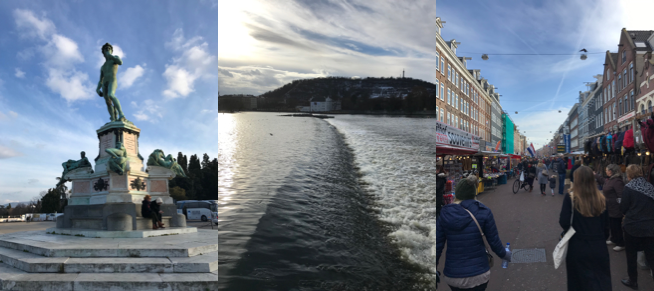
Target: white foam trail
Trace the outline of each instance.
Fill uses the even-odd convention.
[[[401,251],[403,258],[422,267],[426,271],[424,278],[431,281],[434,277],[428,274],[435,274],[436,251],[435,246],[436,237],[435,174],[436,170],[435,157],[430,157],[431,147],[423,141],[429,138],[425,137],[414,140],[410,137],[404,138],[394,134],[385,134],[385,130],[382,126],[376,130],[368,124],[353,121],[344,116],[327,120],[344,135],[348,144],[355,153],[355,163],[360,169],[363,179],[367,184],[367,190],[374,194],[377,199],[376,203],[380,220],[390,223],[394,229],[389,235]],[[403,118],[379,118],[376,122],[392,123],[395,131],[399,128],[408,132],[421,128],[420,134],[428,135],[430,131],[424,129],[429,127],[424,125],[430,120]]]

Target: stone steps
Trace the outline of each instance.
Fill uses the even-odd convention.
[[[218,264],[218,256],[217,251],[190,257],[154,258],[134,258],[134,257],[122,258],[117,257],[87,258],[46,257],[22,251],[0,247],[0,260],[5,264],[21,270],[32,273],[207,273],[217,270]]]
[[[0,235],[0,290],[127,290],[131,291],[146,290],[218,290],[218,242],[217,231],[199,230],[197,232],[176,235],[135,238],[97,238],[69,235],[61,235],[37,231],[20,232]]]
[[[0,262],[0,290],[72,290],[76,291],[91,290],[133,291],[148,290],[181,290],[196,291],[217,290],[218,276],[217,272],[185,274],[175,273],[82,273],[77,274],[43,273],[29,273]]]
[[[23,251],[42,256],[49,257],[70,257],[74,258],[93,257],[191,257],[203,253],[213,252],[218,250],[218,244],[209,244],[189,243],[184,246],[170,245],[154,245],[147,248],[137,245],[133,246],[127,245],[120,245],[117,247],[106,246],[101,244],[93,245],[94,238],[78,238],[81,240],[92,240],[87,244],[81,245],[58,245],[52,246],[45,243],[35,242],[27,245],[24,241],[9,239],[0,239],[0,247]]]

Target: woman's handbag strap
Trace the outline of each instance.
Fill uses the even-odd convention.
[[[472,213],[468,210],[464,208],[464,210],[468,212],[478,227],[479,230],[483,238],[485,236],[478,222]]]

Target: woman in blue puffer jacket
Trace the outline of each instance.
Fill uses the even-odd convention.
[[[477,225],[469,213],[473,214],[485,234],[489,247],[498,257],[511,261],[511,252],[505,250],[499,236],[491,210],[476,199],[477,183],[477,177],[473,175],[471,179],[464,179],[457,183],[455,190],[455,202],[444,206],[437,221],[437,267],[446,241],[447,247],[443,281],[448,284],[453,291],[464,290],[482,291],[486,289],[490,276],[490,267],[483,238]]]

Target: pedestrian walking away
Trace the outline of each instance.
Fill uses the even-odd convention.
[[[552,171],[551,175],[549,177],[549,184],[551,191],[551,195],[554,196],[554,191],[556,187],[556,176],[554,172]]]
[[[620,204],[620,210],[625,215],[623,228],[626,251],[627,267],[628,277],[620,281],[625,285],[634,289],[638,288],[637,274],[637,252],[644,249],[645,257],[650,267],[654,266],[654,186],[646,181],[642,174],[642,170],[639,166],[631,164],[627,167],[626,171],[628,183],[625,185]]]
[[[525,178],[526,182],[530,185],[529,193],[530,192],[533,190],[533,184],[537,173],[536,168],[532,163],[529,163],[525,174]]]
[[[557,167],[558,173],[559,193],[560,195],[564,195],[564,188],[566,172],[566,167],[563,158],[559,158]]]
[[[596,291],[612,291],[609,254],[605,242],[609,235],[608,226],[608,213],[606,209],[606,201],[602,194],[596,186],[592,171],[589,167],[582,166],[575,170],[575,178],[576,182],[568,195],[565,195],[560,216],[559,223],[565,233],[571,226],[570,223],[571,215],[574,215],[572,226],[576,232],[569,241],[566,259],[567,286],[569,291],[591,290]],[[572,200],[574,200],[574,209],[572,209]]]
[[[539,185],[540,185],[541,195],[544,196],[547,194],[545,193],[548,181],[548,169],[546,165],[542,162],[540,162],[537,167],[537,173]]]
[[[436,233],[436,266],[438,266],[441,255],[446,243],[447,247],[445,265],[441,279],[453,290],[470,290],[481,291],[486,290],[490,275],[489,251],[485,248],[484,237],[490,248],[498,257],[511,261],[511,252],[505,249],[499,236],[491,210],[479,201],[476,200],[477,180],[466,178],[458,182],[455,188],[455,198],[454,203],[446,205],[442,208],[437,224]]]
[[[606,200],[606,203],[609,215],[610,229],[610,233],[611,239],[606,242],[609,245],[616,245],[612,250],[619,251],[624,250],[625,245],[621,223],[623,218],[623,214],[620,210],[620,203],[619,203],[624,187],[624,183],[622,179],[621,171],[619,166],[615,164],[609,164],[605,171],[606,177],[600,173],[596,174],[596,180],[604,186],[602,191]]]

